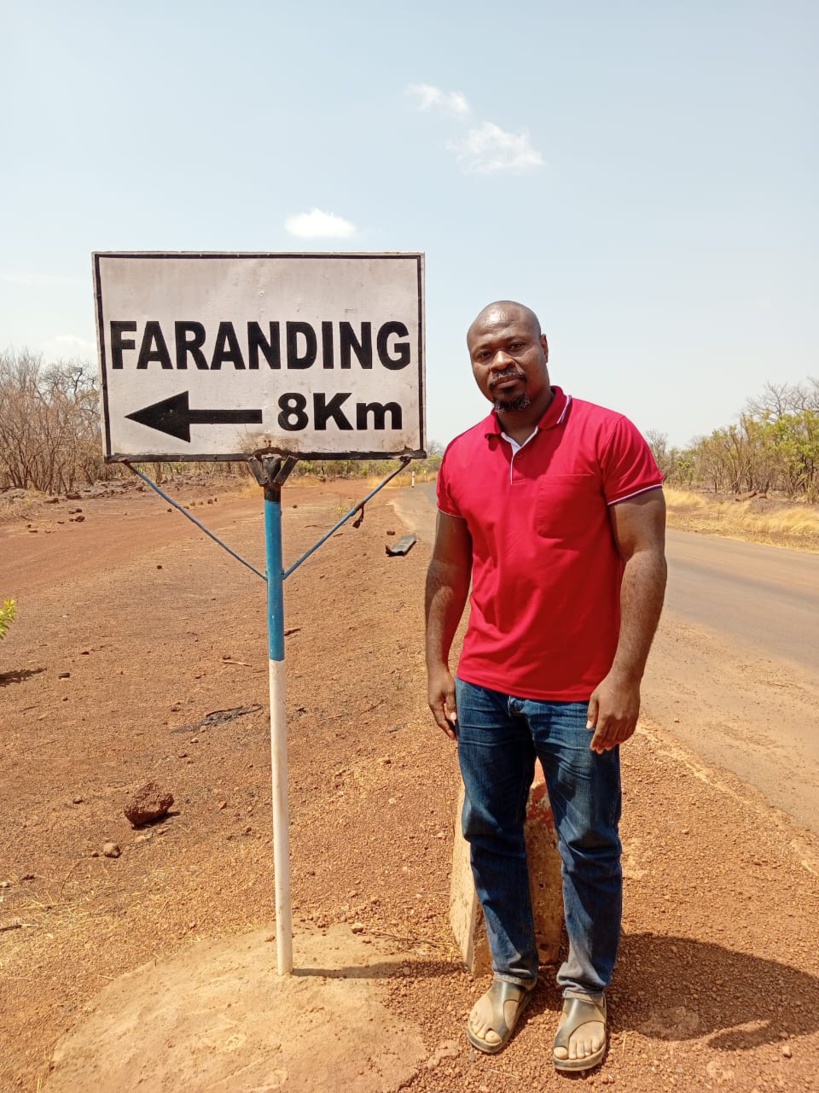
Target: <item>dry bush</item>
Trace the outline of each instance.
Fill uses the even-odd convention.
[[[0,352],[0,404],[3,408],[0,430],[0,488],[34,489],[47,493],[63,493],[111,475],[102,462],[97,391],[94,380],[83,362],[69,361],[43,367],[41,356],[25,350]]]

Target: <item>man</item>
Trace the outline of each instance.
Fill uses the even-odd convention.
[[[519,303],[499,301],[485,307],[468,330],[467,341],[475,381],[495,408],[485,420],[454,440],[447,448],[438,479],[438,524],[426,595],[429,704],[437,724],[457,745],[466,792],[463,823],[493,959],[494,983],[473,1008],[466,1030],[470,1043],[486,1054],[503,1049],[536,985],[538,971],[523,827],[535,759],[542,762],[558,835],[569,952],[556,977],[565,1001],[552,1052],[557,1070],[586,1070],[602,1061],[606,1050],[605,990],[611,979],[619,941],[621,910],[619,746],[634,733],[640,706],[640,682],[661,610],[666,580],[662,476],[638,430],[623,416],[570,397],[549,382],[547,341],[533,312]],[[448,656],[472,581],[471,614],[455,681]]]

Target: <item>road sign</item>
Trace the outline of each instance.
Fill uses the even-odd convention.
[[[374,458],[398,455],[424,456],[424,267],[422,254],[168,254],[144,253],[95,253],[94,270],[106,461],[242,460],[258,449],[304,458]]]

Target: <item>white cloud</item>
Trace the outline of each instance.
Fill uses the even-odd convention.
[[[460,92],[446,92],[433,85],[420,83],[407,85],[405,93],[413,97],[419,111],[432,111],[461,122],[465,129],[472,122],[464,137],[449,142],[448,146],[468,172],[490,173],[499,171],[522,172],[543,166],[544,160],[540,152],[532,146],[528,132],[512,133],[489,121],[476,124],[465,96]]]
[[[416,99],[418,109],[423,111],[433,108],[444,116],[460,118],[466,117],[470,112],[470,108],[466,98],[460,91],[445,92],[435,86],[427,84],[410,84],[406,89],[406,93]]]
[[[466,137],[449,145],[468,171],[487,173],[498,171],[510,171],[521,172],[545,165],[543,157],[531,144],[528,132],[524,130],[519,134],[507,132],[495,124],[487,121],[469,131]]]
[[[285,221],[285,228],[290,235],[300,238],[308,239],[323,238],[347,238],[355,233],[356,229],[354,224],[336,215],[315,208],[310,212],[288,217]]]

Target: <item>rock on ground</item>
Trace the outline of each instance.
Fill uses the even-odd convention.
[[[141,787],[126,805],[124,811],[126,818],[135,826],[140,826],[158,819],[166,814],[175,801],[173,795],[160,787],[157,783],[150,781]]]

